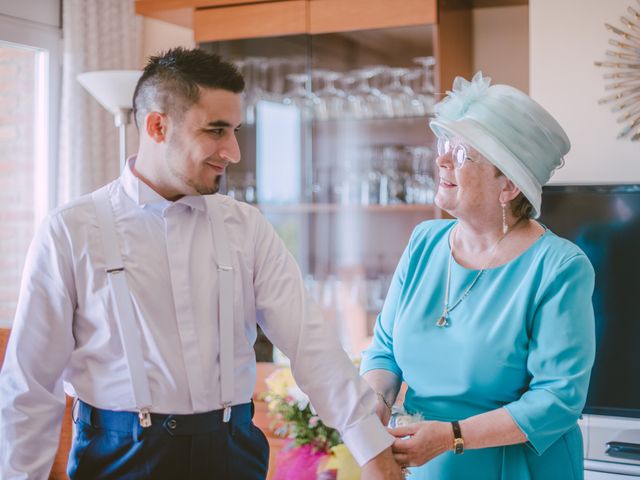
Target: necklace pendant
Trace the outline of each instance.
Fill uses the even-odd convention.
[[[436,325],[441,328],[448,326],[448,322],[446,316],[443,315],[437,320]]]

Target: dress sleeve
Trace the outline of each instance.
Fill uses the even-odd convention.
[[[393,329],[404,283],[409,266],[411,247],[411,239],[402,255],[394,274],[382,310],[378,316],[375,326],[372,344],[364,351],[360,370],[361,374],[377,369],[388,370],[402,379],[402,372],[396,362],[393,347]]]
[[[504,406],[528,439],[528,444],[539,456],[574,425],[581,414],[586,400],[590,374],[595,355],[595,333],[592,297],[594,286],[594,271],[585,254],[578,254],[563,262],[551,279],[543,288],[532,322],[527,367],[531,378],[528,390],[516,401]]]

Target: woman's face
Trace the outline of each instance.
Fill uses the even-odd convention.
[[[458,139],[451,139],[451,146],[446,153],[441,154],[437,157],[436,162],[438,168],[439,180],[435,201],[437,206],[457,218],[472,218],[480,220],[485,216],[491,216],[500,215],[500,194],[505,187],[506,177],[497,175],[497,170],[489,161],[473,148]],[[461,144],[466,150],[466,157],[464,163],[460,167],[461,151],[454,147]],[[457,161],[454,161],[454,153],[457,157]]]

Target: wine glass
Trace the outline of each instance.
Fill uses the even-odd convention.
[[[403,117],[413,115],[413,107],[411,103],[415,95],[412,89],[407,85],[402,83],[401,78],[409,73],[409,70],[405,68],[389,68],[388,72],[391,78],[391,82],[381,90],[390,99],[391,107],[391,116],[398,117]]]
[[[305,119],[311,116],[316,99],[316,95],[311,92],[309,87],[310,75],[306,73],[295,73],[293,74],[288,74],[286,77],[292,85],[291,89],[283,95],[282,102],[286,105],[292,105],[297,107]]]
[[[350,111],[355,118],[373,118],[385,116],[392,112],[389,98],[378,89],[371,86],[370,80],[381,71],[379,67],[370,67],[351,72],[350,74],[354,80],[354,86],[347,96],[347,102]]]
[[[332,71],[320,70],[316,70],[313,76],[324,82],[323,88],[315,92],[314,107],[315,117],[320,120],[325,120],[340,117],[344,112],[346,108],[347,100],[346,102],[347,95],[344,91],[336,87],[336,81],[341,78],[341,74]]]
[[[416,91],[417,94],[424,105],[425,111],[428,114],[433,112],[433,108],[435,104],[435,92],[434,73],[436,62],[435,58],[432,56],[427,56],[423,57],[419,57],[413,58],[413,61],[423,67],[423,72],[422,81]]]

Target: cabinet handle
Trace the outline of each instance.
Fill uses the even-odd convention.
[[[606,454],[612,457],[636,460],[640,460],[640,444],[626,442],[612,441],[606,444],[607,446],[605,453]]]

